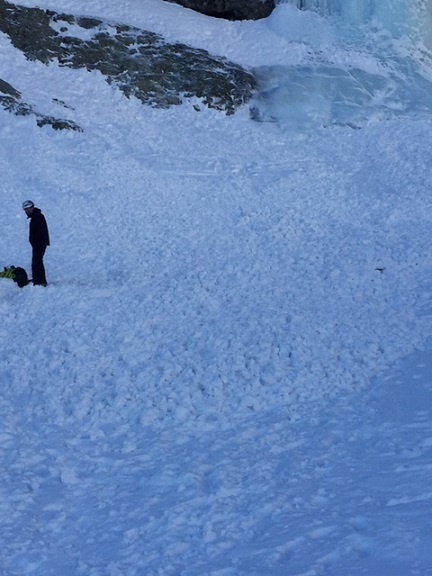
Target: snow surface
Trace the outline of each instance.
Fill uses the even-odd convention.
[[[11,83],[38,112],[71,119],[84,128],[83,133],[38,128],[33,117],[16,117],[0,109],[1,249],[3,264],[30,267],[27,222],[20,203],[29,197],[45,212],[53,242],[45,257],[49,286],[19,288],[9,280],[0,280],[1,338],[0,369],[0,575],[5,576],[432,576],[432,350],[430,141],[431,117],[410,114],[391,121],[369,123],[362,131],[339,127],[292,133],[275,124],[252,123],[247,109],[232,117],[188,103],[168,110],[154,110],[125,97],[98,74],[27,61],[0,35],[0,77]],[[103,17],[147,28],[250,65],[279,63],[289,40],[275,34],[268,21],[233,23],[207,18],[160,0],[137,0],[106,5],[99,0],[45,0],[41,7]]]

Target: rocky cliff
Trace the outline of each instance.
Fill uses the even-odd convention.
[[[108,22],[104,20],[57,13],[37,8],[28,8],[0,0],[0,31],[6,34],[16,48],[22,51],[29,60],[37,60],[46,64],[53,63],[61,67],[81,68],[90,71],[96,70],[103,74],[107,82],[117,86],[126,97],[135,97],[150,106],[164,108],[192,100],[197,111],[201,105],[220,110],[231,115],[236,109],[249,101],[257,85],[253,73],[224,58],[211,55],[207,51],[193,48],[180,43],[168,43],[160,35],[119,23]],[[7,78],[0,78],[0,103],[6,110],[19,115],[35,114],[39,126],[49,125],[56,129],[66,129],[81,130],[79,126],[67,119],[47,117],[37,111],[31,103],[22,101],[19,87],[10,85]],[[86,40],[81,39],[80,29],[86,30]]]
[[[275,0],[167,0],[176,3],[182,6],[210,16],[223,18],[233,20],[246,20],[248,19],[255,20],[268,17],[275,7]]]

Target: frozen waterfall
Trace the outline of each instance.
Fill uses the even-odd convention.
[[[323,16],[340,16],[345,23],[357,25],[370,23],[375,20],[385,27],[395,35],[406,34],[415,36],[420,32],[421,36],[429,36],[431,31],[432,9],[430,0],[287,0],[287,3],[293,5],[302,10],[309,10],[317,12]]]
[[[430,115],[432,111],[432,57],[430,51],[432,44],[432,0],[286,0],[280,2],[268,20],[268,25],[274,33],[287,39],[292,48],[287,53],[286,63],[255,69],[261,87],[252,105],[251,114],[254,119],[262,121],[274,121],[293,129],[339,124],[359,128],[372,121],[383,120],[407,113]]]
[[[322,15],[327,15],[340,14],[346,21],[358,23],[364,23],[368,21],[372,15],[372,5],[374,4],[373,0],[302,0],[288,0],[288,3],[295,5],[298,9],[316,11]]]

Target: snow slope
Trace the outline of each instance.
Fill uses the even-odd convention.
[[[0,35],[0,77],[14,85],[40,112],[69,118],[84,128],[83,134],[40,129],[31,117],[15,117],[0,110],[1,229],[0,250],[4,264],[30,267],[27,225],[20,203],[30,197],[46,214],[53,242],[45,257],[49,286],[18,289],[12,282],[0,279],[0,305],[2,313],[0,368],[0,456],[3,473],[0,479],[0,575],[7,576],[37,575],[132,576],[354,575],[399,576],[432,574],[431,534],[432,427],[431,422],[431,200],[429,178],[430,118],[412,116],[370,125],[360,131],[337,127],[295,134],[274,125],[253,123],[246,109],[232,118],[204,108],[197,113],[189,103],[169,110],[153,110],[125,97],[98,74],[28,62]],[[146,27],[251,65],[280,58],[276,37],[266,22],[230,23],[208,19],[159,0],[131,1],[107,7],[98,0],[87,2],[49,0],[42,7],[104,17]]]

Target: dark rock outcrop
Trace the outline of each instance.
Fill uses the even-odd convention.
[[[209,16],[218,17],[231,20],[255,20],[265,18],[269,16],[275,7],[275,0],[166,0]]]
[[[22,116],[35,115],[37,123],[40,127],[48,125],[57,130],[66,130],[83,131],[75,122],[65,119],[57,118],[39,113],[30,105],[22,101],[20,92],[17,90],[4,80],[0,79],[0,105],[6,110],[18,116]]]
[[[100,71],[108,83],[116,85],[128,97],[134,96],[150,106],[164,108],[181,103],[185,99],[195,100],[194,107],[199,110],[199,102],[232,115],[239,106],[249,101],[256,87],[254,74],[224,58],[212,56],[205,50],[195,49],[180,43],[168,44],[160,35],[125,25],[107,23],[100,19],[79,17],[36,8],[28,8],[0,0],[0,30],[8,35],[14,46],[23,52],[29,60],[37,60],[44,63],[57,62],[60,66]],[[5,93],[4,98],[14,98],[14,102],[8,101],[16,113],[23,110],[18,97]],[[78,27],[86,30],[86,41],[76,35]]]

